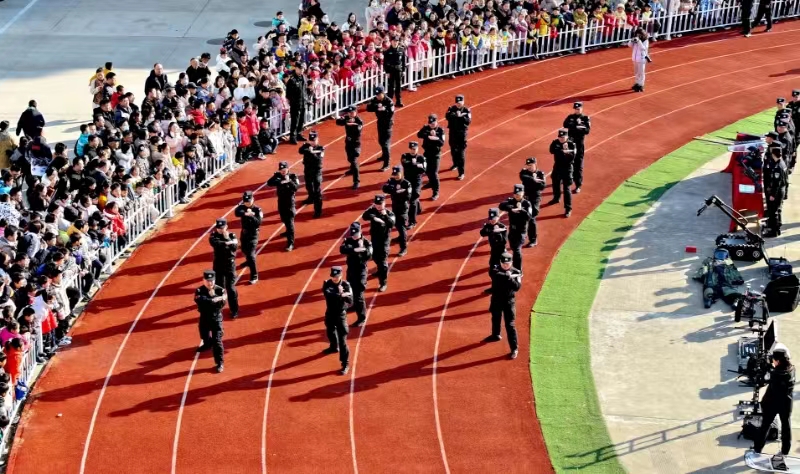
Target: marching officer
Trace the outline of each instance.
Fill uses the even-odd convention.
[[[325,322],[326,332],[330,345],[322,352],[326,354],[334,354],[338,352],[341,365],[340,375],[348,374],[349,366],[349,349],[347,343],[347,337],[349,330],[346,319],[347,310],[353,303],[353,294],[350,284],[342,278],[342,268],[338,266],[332,266],[330,274],[330,278],[324,282],[322,289],[326,302]]]
[[[423,211],[419,199],[421,194],[422,182],[422,178],[427,168],[426,160],[425,156],[418,153],[419,146],[417,142],[410,142],[409,145],[410,152],[402,155],[401,160],[404,174],[412,186],[412,192],[410,202],[410,208],[408,222],[408,227],[412,228],[416,226],[416,222],[417,215]]]
[[[441,154],[441,150],[445,142],[445,135],[444,131],[438,124],[438,116],[432,113],[428,118],[428,124],[422,127],[416,136],[423,140],[422,146],[427,164],[426,171],[428,182],[424,188],[431,188],[433,192],[431,200],[436,201],[439,196],[439,170]]]
[[[377,274],[379,281],[379,292],[384,292],[387,286],[388,270],[388,258],[391,240],[391,229],[396,223],[396,218],[394,213],[386,208],[385,203],[385,195],[379,194],[374,197],[373,205],[364,212],[362,216],[363,220],[370,222],[370,236],[373,248],[373,253],[372,257],[377,267]]]
[[[319,144],[317,131],[312,130],[309,134],[309,138],[310,142],[304,143],[299,149],[299,153],[303,156],[304,174],[305,185],[308,195],[305,204],[313,204],[314,208],[314,218],[320,218],[322,210],[322,176],[323,162],[325,151],[325,147]]]
[[[401,97],[402,80],[406,65],[406,56],[405,49],[399,43],[399,38],[394,34],[390,39],[390,47],[384,51],[384,62],[383,60],[384,70],[388,76],[388,96],[395,101],[396,107],[403,107],[403,103]]]
[[[398,165],[393,167],[392,176],[382,188],[383,192],[391,196],[392,205],[392,209],[395,215],[395,227],[398,232],[398,241],[400,248],[399,257],[405,256],[407,252],[407,228],[409,216],[409,210],[411,202],[411,197],[413,192],[411,183],[403,177],[402,167]]]
[[[763,174],[764,182],[764,188],[767,204],[766,213],[768,232],[764,233],[764,237],[778,237],[781,233],[782,219],[781,210],[785,195],[785,190],[788,184],[788,174],[786,166],[781,157],[780,149],[772,148],[770,161],[765,164],[765,169]]]
[[[468,139],[468,129],[472,120],[471,112],[469,108],[464,105],[464,95],[456,95],[454,104],[446,111],[446,119],[448,122],[449,142],[453,164],[449,171],[458,170],[458,180],[463,180],[465,175],[465,157]]]
[[[490,247],[489,272],[491,278],[491,271],[495,266],[500,264],[500,257],[506,250],[506,246],[508,239],[508,233],[507,228],[504,224],[500,222],[500,212],[498,208],[490,208],[488,212],[488,222],[484,223],[480,231],[480,236],[487,237]],[[484,293],[491,293],[491,288],[488,288]]]
[[[382,86],[375,87],[375,95],[366,106],[366,111],[375,113],[377,121],[378,141],[381,148],[382,154],[379,159],[383,163],[381,171],[385,171],[389,169],[391,159],[390,155],[390,151],[393,123],[393,118],[395,110],[393,100],[385,94]]]
[[[532,218],[532,212],[533,208],[530,202],[524,198],[524,186],[521,184],[514,184],[514,195],[508,198],[499,205],[499,209],[507,213],[509,217],[509,228],[508,237],[509,247],[513,253],[513,261],[515,269],[522,270],[522,258],[521,251],[528,230],[528,226]]]
[[[511,352],[508,358],[516,359],[518,355],[518,344],[515,320],[516,316],[516,293],[521,287],[522,272],[512,266],[512,255],[506,252],[500,256],[500,264],[491,268],[492,287],[490,309],[492,320],[492,334],[483,340],[490,343],[502,340],[500,322],[504,319],[506,332]]]
[[[295,194],[300,185],[298,177],[293,173],[289,173],[289,166],[287,161],[280,161],[278,170],[267,182],[268,186],[275,187],[278,200],[278,209],[281,220],[286,229],[284,234],[287,239],[287,246],[284,251],[290,252],[294,249],[295,227],[294,221],[296,212],[295,203]]]
[[[575,145],[576,150],[573,165],[573,179],[575,186],[574,193],[580,193],[583,180],[583,168],[585,148],[585,137],[590,133],[591,127],[590,117],[583,114],[583,103],[579,101],[573,104],[574,112],[566,117],[562,126],[568,130],[568,137]]]
[[[263,218],[263,213],[261,208],[254,204],[254,196],[252,191],[247,191],[243,193],[242,202],[235,210],[235,215],[241,219],[242,229],[240,239],[242,252],[245,257],[245,262],[250,270],[250,284],[255,284],[258,280],[258,273],[256,263],[256,250],[258,242],[260,226]]]
[[[363,122],[360,118],[356,116],[356,107],[351,106],[346,109],[346,116],[335,119],[338,126],[344,126],[346,135],[345,142],[345,149],[350,168],[344,175],[353,175],[353,185],[352,189],[358,189],[360,181],[359,166],[358,160],[361,153],[361,137],[363,126]]]
[[[361,226],[358,222],[354,222],[350,225],[349,234],[340,247],[340,253],[346,256],[347,262],[347,280],[350,284],[353,294],[353,309],[356,313],[357,319],[353,326],[360,327],[364,325],[366,316],[365,311],[365,305],[364,292],[366,288],[367,278],[367,265],[372,256],[372,246],[369,240],[363,237],[361,230]]]
[[[196,289],[194,299],[200,314],[199,323],[199,331],[202,343],[197,349],[197,353],[213,349],[213,355],[218,373],[224,371],[223,360],[223,326],[222,309],[225,305],[226,297],[224,289],[214,283],[216,276],[215,271],[207,270],[203,272],[203,285]]]
[[[544,172],[537,169],[537,161],[535,157],[530,157],[526,159],[525,167],[520,171],[519,176],[524,188],[524,198],[530,202],[532,207],[531,214],[531,219],[528,229],[528,243],[526,247],[533,247],[537,245],[538,232],[536,218],[540,211],[542,193],[546,186],[546,176]]]
[[[227,220],[224,218],[216,219],[215,229],[210,236],[209,241],[213,249],[213,267],[216,285],[225,288],[229,302],[230,314],[231,319],[235,319],[238,315],[238,295],[235,287],[236,273],[235,256],[239,244],[234,233],[228,232]]]
[[[554,165],[551,177],[553,192],[553,198],[548,204],[553,205],[559,203],[563,191],[564,199],[565,217],[571,216],[572,200],[570,186],[572,181],[573,171],[573,162],[576,151],[576,145],[568,139],[568,130],[562,128],[558,133],[558,138],[552,141],[550,147],[550,152],[554,157]]]

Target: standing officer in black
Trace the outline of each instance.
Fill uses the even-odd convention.
[[[377,274],[379,281],[379,292],[384,292],[387,286],[388,270],[388,257],[390,249],[391,237],[391,228],[395,226],[396,220],[395,214],[386,208],[385,203],[385,196],[382,194],[377,194],[374,199],[373,205],[364,212],[362,216],[363,220],[370,222],[370,235],[373,248],[373,260],[377,267]]]
[[[305,187],[308,195],[305,204],[313,204],[314,208],[314,217],[317,218],[321,217],[322,207],[322,176],[323,162],[325,150],[324,146],[319,145],[317,132],[312,130],[309,134],[310,143],[305,143],[299,148],[299,152],[303,157]]]
[[[509,217],[509,228],[508,237],[509,247],[513,254],[513,259],[514,267],[521,271],[522,269],[522,261],[521,250],[524,243],[530,221],[532,218],[532,212],[533,208],[530,202],[524,198],[524,186],[521,184],[514,184],[514,195],[508,198],[499,205],[499,209],[507,213]]]
[[[591,125],[590,117],[583,114],[583,106],[582,102],[575,102],[573,105],[574,112],[566,117],[562,126],[568,130],[568,137],[575,145],[576,150],[573,165],[573,172],[572,176],[575,185],[574,194],[580,193],[583,182],[583,170],[585,147],[585,136],[590,133]]]
[[[518,355],[518,344],[515,320],[516,316],[515,300],[516,292],[521,288],[522,272],[512,266],[512,255],[506,252],[501,255],[500,264],[493,267],[490,271],[492,282],[490,309],[492,320],[492,334],[483,340],[486,342],[494,342],[502,340],[500,322],[504,319],[506,332],[511,352],[508,358],[516,359]]]
[[[491,269],[500,264],[500,257],[506,250],[506,246],[508,239],[508,234],[507,227],[500,222],[500,212],[498,208],[490,208],[488,212],[488,222],[484,223],[480,231],[480,236],[487,237],[490,247],[489,272],[491,278]],[[491,293],[491,288],[488,288],[484,293]]]
[[[411,197],[413,192],[411,183],[407,180],[403,179],[402,167],[398,165],[393,167],[392,176],[382,188],[383,192],[391,196],[392,204],[392,208],[395,215],[395,227],[398,232],[398,240],[400,247],[399,257],[405,256],[407,252],[407,228],[411,201]]]
[[[453,164],[449,171],[458,170],[458,180],[463,180],[465,175],[465,156],[468,139],[468,129],[471,123],[472,118],[470,109],[464,106],[464,95],[457,95],[455,99],[455,104],[450,107],[446,113],[446,120],[448,121],[449,143]]]
[[[260,226],[263,218],[263,213],[261,208],[254,204],[254,197],[252,191],[246,191],[243,195],[242,202],[235,210],[235,215],[241,219],[242,223],[242,229],[240,239],[242,252],[245,257],[245,262],[250,270],[250,284],[255,284],[258,280],[258,273],[256,265],[256,250],[258,242]]]
[[[418,142],[409,142],[410,152],[403,154],[401,158],[404,174],[412,186],[412,190],[408,223],[409,228],[415,227],[417,222],[416,219],[418,214],[422,213],[422,208],[419,200],[422,186],[422,178],[427,168],[425,156],[418,154]]]
[[[203,352],[212,348],[217,372],[223,372],[223,344],[222,309],[225,304],[226,298],[224,289],[214,283],[216,276],[214,271],[207,270],[203,272],[203,285],[196,289],[194,299],[200,314],[199,323],[199,332],[203,344],[197,348],[197,352]]]
[[[357,319],[353,326],[360,327],[364,325],[366,316],[365,311],[365,305],[364,292],[366,288],[367,278],[367,265],[372,255],[372,246],[369,240],[363,237],[361,233],[361,225],[357,222],[350,224],[349,234],[340,247],[340,253],[346,256],[347,262],[347,280],[350,284],[353,294],[353,309],[356,313]]]
[[[445,135],[444,131],[438,124],[438,118],[434,113],[428,116],[428,124],[422,127],[416,136],[423,140],[422,146],[424,151],[424,155],[427,163],[426,174],[428,178],[428,182],[424,188],[432,187],[433,194],[431,200],[436,201],[439,196],[439,170],[441,155],[441,150],[445,142]]]
[[[796,89],[792,91],[792,100],[787,104],[787,108],[791,114],[792,120],[795,126],[795,143],[798,143],[800,136],[800,90]]]
[[[299,61],[295,65],[294,70],[286,82],[286,96],[290,106],[290,126],[289,135],[291,144],[297,144],[298,141],[306,141],[305,137],[301,135],[304,125],[306,110],[306,105],[308,100],[307,83],[305,73],[305,64]]]
[[[338,352],[341,365],[340,374],[345,375],[349,369],[349,349],[347,343],[347,337],[349,330],[346,319],[347,310],[353,303],[353,294],[350,284],[342,278],[342,268],[338,266],[333,266],[330,273],[331,278],[324,282],[322,289],[326,302],[325,322],[326,332],[330,345],[322,352],[326,354],[334,354]]]
[[[281,161],[279,164],[279,170],[267,181],[267,185],[277,188],[278,208],[279,214],[282,222],[286,228],[285,235],[287,239],[287,246],[285,251],[289,252],[293,251],[295,232],[295,227],[294,220],[296,212],[295,205],[295,194],[300,185],[298,177],[293,173],[289,173],[289,166],[287,161]]]
[[[540,211],[542,193],[546,186],[546,176],[544,172],[537,169],[537,161],[535,157],[530,157],[526,159],[525,167],[520,171],[519,176],[524,188],[524,196],[531,204],[532,208],[531,213],[532,217],[528,229],[528,244],[525,246],[529,248],[536,246],[538,237],[538,232],[536,218]]]
[[[210,235],[209,242],[213,249],[213,267],[215,274],[216,285],[225,288],[230,309],[230,315],[231,319],[235,319],[238,315],[238,295],[235,287],[236,273],[235,256],[239,244],[234,233],[228,232],[227,219],[221,218],[216,220],[215,230]]]
[[[394,106],[392,99],[385,94],[382,86],[375,87],[375,95],[366,106],[366,111],[375,113],[377,121],[378,140],[382,151],[382,156],[378,159],[383,162],[381,171],[385,171],[389,169],[391,159],[390,156],[390,150],[393,124]]]
[[[390,38],[390,47],[384,53],[384,70],[388,76],[388,94],[389,98],[394,99],[396,107],[403,107],[403,103],[401,97],[401,88],[403,76],[406,65],[406,58],[405,49],[400,46],[398,37],[395,35]]]
[[[784,157],[787,167],[790,171],[794,168],[796,161],[796,146],[793,133],[789,128],[791,124],[783,118],[786,117],[790,114],[782,114],[781,119],[776,124],[776,131],[778,136],[778,140],[783,145]]]
[[[361,153],[361,135],[363,127],[363,122],[360,118],[356,116],[356,107],[351,106],[346,109],[346,117],[336,118],[336,124],[340,126],[344,126],[346,135],[345,142],[345,149],[350,168],[344,175],[353,175],[353,184],[352,189],[358,189],[360,181],[359,168],[359,164],[358,160]]]
[[[765,163],[765,168],[763,173],[764,185],[764,189],[766,197],[766,213],[768,232],[763,234],[764,237],[776,237],[781,234],[780,230],[782,225],[782,221],[781,210],[785,194],[785,189],[788,183],[788,175],[786,166],[781,157],[780,150],[774,147],[771,151],[771,156],[768,163]]]
[[[772,15],[771,0],[759,0],[758,8],[755,19],[753,21],[753,27],[756,27],[760,25],[762,19],[766,16],[766,28],[765,32],[771,31],[772,27]]]
[[[554,165],[552,173],[552,178],[553,198],[548,204],[553,205],[559,203],[563,191],[564,197],[565,217],[571,216],[572,200],[570,186],[573,174],[573,162],[576,151],[576,145],[568,139],[568,132],[565,128],[558,131],[558,138],[552,141],[550,147],[550,152],[554,157]]]

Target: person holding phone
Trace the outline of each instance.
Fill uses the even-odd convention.
[[[643,92],[645,81],[645,67],[648,62],[652,62],[649,56],[649,36],[645,30],[641,28],[637,28],[634,33],[633,39],[630,43],[633,49],[632,55],[632,59],[634,67],[635,83],[631,90],[637,92]]]

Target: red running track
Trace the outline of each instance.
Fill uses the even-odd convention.
[[[574,227],[626,178],[694,137],[761,110],[800,81],[800,27],[784,22],[769,33],[745,39],[728,32],[656,44],[645,94],[631,94],[632,72],[629,49],[616,49],[521,65],[429,85],[412,95],[396,117],[394,163],[430,112],[442,114],[457,92],[464,94],[473,110],[466,181],[456,181],[453,173],[443,172],[441,199],[433,203],[424,191],[423,212],[406,257],[394,260],[387,293],[378,295],[371,279],[366,297],[371,310],[364,331],[351,331],[352,376],[339,377],[337,358],[319,354],[325,346],[320,288],[330,265],[343,263],[337,244],[348,223],[358,218],[388,176],[378,171],[375,125],[366,128],[362,188],[351,192],[348,179],[335,181],[347,167],[339,130],[329,122],[317,128],[328,151],[324,218],[313,221],[307,208],[297,216],[297,250],[283,254],[275,199],[271,190],[260,190],[256,196],[266,215],[262,236],[265,246],[259,257],[261,282],[257,286],[239,285],[241,319],[225,322],[226,372],[216,375],[210,355],[193,356],[198,339],[191,293],[212,258],[204,233],[213,220],[231,210],[243,190],[259,188],[281,160],[297,161],[296,149],[287,146],[267,162],[251,163],[219,184],[138,249],[98,294],[73,330],[73,345],[53,359],[34,391],[17,434],[9,465],[10,472],[320,472],[551,472],[538,422],[526,359],[506,361],[507,345],[479,343],[489,330],[485,245],[474,246],[487,210],[509,195],[524,157],[534,155],[549,169],[548,145],[575,98],[583,100],[592,120],[584,192],[575,197],[573,218],[563,220],[561,208],[545,207],[540,218],[540,246],[524,251],[525,282],[517,303],[522,354],[528,355],[529,323],[527,316],[555,253]]]

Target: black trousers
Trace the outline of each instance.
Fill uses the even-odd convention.
[[[562,176],[563,173],[554,171],[552,175],[551,180],[553,191],[553,200],[560,201],[563,192],[564,200],[564,205],[565,211],[570,211],[572,207],[572,195],[570,187],[571,183],[571,176]]]
[[[576,141],[576,152],[575,157],[573,163],[573,168],[572,175],[573,181],[576,187],[580,188],[583,183],[584,159],[585,149],[585,145],[583,141]]]
[[[441,154],[439,153],[425,153],[426,163],[426,173],[429,183],[434,194],[439,194],[440,182],[438,174],[439,174]]]
[[[461,136],[455,137],[451,134],[449,142],[453,164],[457,169],[459,175],[465,174],[465,165],[467,142],[466,136],[462,137]]]
[[[766,442],[768,433],[771,424],[775,417],[778,415],[781,423],[781,452],[785,455],[789,455],[790,451],[792,437],[791,430],[791,420],[792,404],[787,404],[780,407],[775,407],[768,404],[762,405],[763,414],[762,423],[757,437],[754,443],[754,452],[761,453]]]
[[[406,250],[407,246],[407,232],[406,225],[408,224],[409,216],[409,208],[400,208],[398,209],[393,209],[396,217],[395,227],[398,233],[398,240],[401,251]]]
[[[314,209],[314,216],[320,216],[322,211],[322,190],[321,186],[322,182],[322,176],[321,172],[317,174],[306,175],[304,178],[305,182],[305,186],[308,194],[308,198],[312,201]]]
[[[392,134],[392,125],[384,125],[378,124],[378,141],[381,148],[381,159],[383,163],[383,167],[389,167],[391,162],[391,157],[390,150]]]
[[[353,184],[360,184],[359,162],[359,158],[361,154],[361,149],[360,144],[345,143],[345,148],[347,159],[350,164],[350,168],[349,170],[353,177]]]
[[[209,318],[201,316],[199,323],[199,331],[203,346],[212,348],[215,362],[218,365],[222,364],[224,358],[223,351],[224,349],[222,340],[224,333],[222,325],[222,320],[221,315],[217,318]]]
[[[411,200],[408,220],[410,225],[417,223],[417,217],[422,211],[421,205],[419,200],[421,192],[421,177],[411,182],[412,186]]]
[[[178,195],[179,199],[181,199],[185,198],[188,190],[188,183],[184,180],[179,180],[178,183],[178,191],[179,189]]]
[[[402,82],[402,77],[403,75],[401,71],[393,71],[388,73],[388,78],[387,91],[388,97],[394,100],[395,104],[402,104],[401,94]]]
[[[279,214],[282,222],[286,229],[286,233],[287,245],[294,245],[295,237],[295,225],[294,221],[295,217],[295,213],[290,210],[279,210]]]
[[[377,274],[380,285],[384,285],[386,283],[388,276],[388,270],[389,238],[387,237],[386,243],[373,241],[373,260],[377,267]]]
[[[521,250],[525,240],[527,229],[509,229],[508,239],[509,247],[512,253],[513,263],[514,268],[522,271],[522,259]]]
[[[236,273],[235,266],[228,268],[213,268],[216,274],[215,281],[216,285],[223,287],[226,291],[228,304],[232,315],[238,314],[239,307],[238,302],[238,294],[235,287]]]
[[[326,333],[330,344],[330,348],[338,350],[339,354],[339,359],[343,367],[348,365],[350,352],[347,343],[347,337],[349,333],[349,328],[346,322],[346,317],[342,317],[330,318],[326,317],[325,320]]]
[[[782,205],[784,201],[783,193],[778,193],[773,196],[767,196],[766,201],[766,211],[765,216],[767,219],[767,226],[772,232],[780,230],[782,223]],[[770,197],[774,197],[774,199],[770,199]]]
[[[258,235],[253,237],[242,235],[241,238],[241,249],[245,259],[245,265],[249,268],[250,274],[250,281],[258,277],[258,273],[256,263],[256,252],[258,241]]]
[[[366,315],[365,314],[366,307],[364,295],[366,284],[366,268],[364,268],[363,275],[358,275],[358,277],[347,279],[351,286],[353,293],[353,302],[352,309],[356,314],[359,322],[365,320]]]
[[[518,350],[518,339],[515,320],[516,319],[515,300],[507,302],[492,303],[490,309],[492,320],[492,335],[501,336],[501,320],[504,321],[506,333],[511,351]]]
[[[741,13],[742,33],[746,35],[750,33],[751,29],[752,1],[746,1],[741,2]]]
[[[537,217],[540,211],[541,199],[542,199],[541,194],[532,197],[527,195],[526,198],[531,202],[532,206],[532,217],[529,223],[527,233],[529,242],[537,242],[538,236]]]
[[[290,105],[290,124],[289,137],[294,138],[300,135],[303,129],[305,120],[306,111],[305,107]]]
[[[767,29],[772,29],[772,19],[771,0],[760,0],[756,16],[753,22],[753,26],[758,26],[762,20],[766,15]]]

